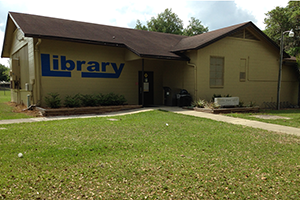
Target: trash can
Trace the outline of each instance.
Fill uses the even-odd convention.
[[[177,94],[177,105],[180,107],[186,106],[190,106],[192,101],[192,97],[191,96],[188,92],[187,90],[183,89]]]
[[[164,91],[164,105],[169,106],[173,105],[172,104],[172,98],[171,91],[172,91],[170,87],[163,87]]]

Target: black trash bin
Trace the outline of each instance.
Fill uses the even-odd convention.
[[[164,91],[164,105],[169,106],[173,105],[172,104],[172,98],[171,91],[172,91],[170,87],[163,87]]]
[[[186,106],[190,106],[192,101],[192,97],[191,96],[188,92],[187,90],[183,89],[177,94],[177,105],[180,107]]]

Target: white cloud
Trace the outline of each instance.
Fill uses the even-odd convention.
[[[261,0],[251,0],[253,1],[237,0],[224,2],[216,1],[191,1],[187,0],[177,1],[165,0],[167,1],[160,0],[144,1],[138,0],[118,1],[114,0],[104,1],[86,0],[82,1],[66,0],[53,0],[45,2],[38,0],[0,0],[0,47],[1,51],[4,34],[4,29],[8,11],[27,13],[59,18],[88,22],[102,24],[124,27],[134,28],[137,18],[144,24],[159,13],[163,12],[166,8],[172,8],[172,11],[178,15],[183,21],[186,28],[190,18],[195,17],[202,21],[202,25],[209,26],[210,31],[211,30],[251,20],[261,29],[264,29],[263,21],[265,17],[265,13],[273,9],[277,6],[285,7],[289,0],[269,0],[265,1]],[[0,62],[7,65],[7,60],[0,59]],[[213,7],[209,5],[214,5]]]
[[[265,28],[265,24],[263,23],[266,16],[265,14],[278,6],[281,7],[286,7],[288,4],[289,0],[271,0],[273,1],[266,0],[268,1],[260,0],[254,0],[250,1],[240,0],[235,0],[237,7],[249,12],[257,19],[257,24],[256,24],[260,29],[264,30]]]

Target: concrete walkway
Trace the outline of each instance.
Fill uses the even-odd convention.
[[[49,121],[62,120],[80,118],[86,118],[105,117],[109,117],[125,115],[130,114],[134,114],[138,113],[143,112],[154,110],[153,108],[137,108],[139,109],[126,110],[117,112],[113,112],[102,114],[97,114],[79,115],[62,116],[44,117],[29,118],[21,119],[16,119],[4,120],[0,120],[0,125],[5,124],[25,123],[36,122]]]
[[[160,107],[148,108],[143,108],[131,110],[122,111],[118,112],[113,112],[105,114],[83,115],[64,116],[50,117],[42,117],[34,118],[20,119],[4,120],[0,120],[0,125],[3,124],[25,123],[32,122],[50,121],[59,120],[79,118],[83,118],[106,117],[111,117],[137,113],[144,112],[152,110],[158,110],[158,109],[176,113],[181,114],[187,115],[219,121],[238,125],[242,125],[265,130],[276,132],[278,132],[300,136],[300,129],[298,128],[291,127],[273,124],[256,121],[249,120],[245,119],[231,117],[218,114],[213,114],[195,111],[193,110],[188,110],[177,107],[171,107],[164,106]]]
[[[215,114],[200,112],[192,110],[188,110],[177,107],[162,107],[159,109],[165,110],[176,113],[193,116],[198,117],[211,119],[216,121],[220,121],[224,122],[238,125],[242,125],[265,130],[276,132],[278,132],[300,136],[300,129],[298,128],[290,127],[286,126],[267,123],[257,121],[238,118],[231,117],[218,114]]]

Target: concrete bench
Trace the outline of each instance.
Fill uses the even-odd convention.
[[[221,97],[219,98],[214,98],[214,102],[221,106],[222,107],[231,107],[238,106],[239,104],[239,97]]]

